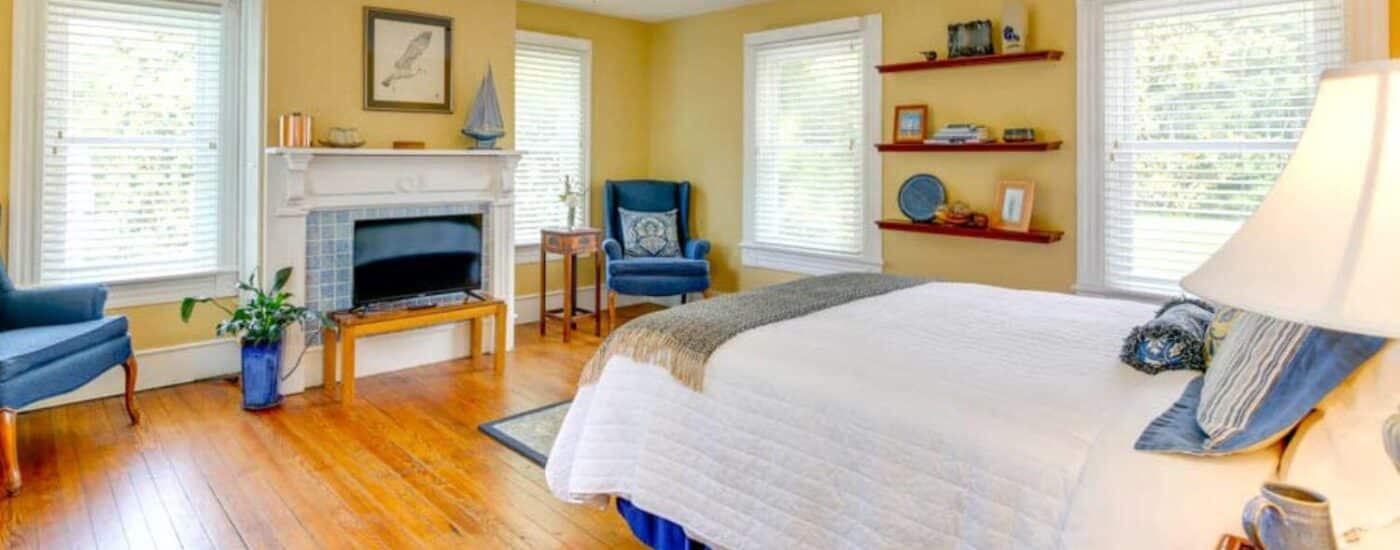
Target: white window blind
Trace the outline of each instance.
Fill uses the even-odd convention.
[[[38,194],[38,275],[39,283],[112,282],[213,272],[220,267],[224,193],[222,65],[224,56],[222,7],[207,2],[146,0],[47,0],[43,35],[41,183]]]
[[[1282,171],[1305,126],[1322,72],[1346,59],[1343,0],[1140,0],[1106,4],[1102,14],[1102,101],[1103,285],[1114,290],[1155,294],[1180,293],[1179,280],[1217,250],[1255,210]]]
[[[864,129],[863,36],[858,32],[763,45],[753,52],[753,142],[752,239],[755,244],[848,255],[861,254],[863,245],[864,163],[867,142]]]
[[[586,112],[588,51],[518,40],[515,55],[516,144],[525,154],[516,172],[516,244],[537,244],[543,227],[561,227],[567,223],[567,208],[560,201],[566,176],[576,185],[583,181],[586,187]]]

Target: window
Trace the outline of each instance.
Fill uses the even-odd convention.
[[[1255,210],[1287,163],[1308,118],[1322,71],[1346,62],[1349,45],[1345,0],[1096,0],[1081,10],[1081,145],[1079,291],[1152,297],[1180,293],[1179,280],[1215,252]]]
[[[516,173],[516,243],[522,245],[538,245],[542,228],[567,224],[567,209],[559,199],[566,177],[575,184],[588,184],[588,122],[591,42],[518,30],[515,57],[516,147],[525,153]],[[521,254],[521,260],[534,259],[534,254]],[[585,216],[588,210],[585,205],[581,214]]]
[[[880,129],[880,91],[875,69],[881,48],[879,16],[868,16],[746,35],[744,210],[743,264],[813,274],[847,271],[877,271],[881,269],[880,239],[873,222],[880,206],[880,164],[874,149]]]
[[[17,61],[16,124],[22,126],[14,155],[24,177],[16,182],[16,272],[21,284],[42,285],[103,282],[114,285],[113,306],[142,301],[121,296],[122,289],[153,281],[200,280],[209,284],[177,289],[169,296],[144,295],[152,301],[169,300],[188,290],[229,293],[238,262],[238,152],[241,148],[234,81],[229,68],[237,59],[237,10],[223,3],[176,0],[46,0],[18,5],[17,16],[39,23],[19,32],[16,52],[34,52]]]

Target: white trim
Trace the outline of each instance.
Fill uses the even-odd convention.
[[[743,190],[743,240],[741,246],[741,265],[816,275],[850,271],[879,272],[883,270],[883,240],[875,224],[883,206],[883,161],[875,148],[883,131],[883,104],[882,81],[876,67],[881,63],[883,48],[882,15],[874,14],[746,34],[744,63]],[[855,32],[862,33],[864,59],[862,65],[866,71],[862,81],[864,92],[865,143],[861,144],[864,157],[862,220],[862,253],[847,255],[779,247],[757,242],[754,236],[756,177],[757,172],[754,129],[756,112],[755,95],[755,49],[766,45]]]
[[[783,248],[754,244],[741,244],[741,261],[745,267],[756,267],[812,275],[822,275],[847,272],[866,272],[877,273],[882,271],[883,265],[879,260],[871,260],[863,257],[831,254],[823,252]]]
[[[249,272],[258,264],[261,222],[261,207],[260,194],[264,177],[264,159],[266,112],[264,36],[264,0],[240,0],[243,2],[239,22],[240,57],[238,67],[241,89],[239,109],[240,118],[237,184],[238,210],[236,216],[238,231],[238,247],[235,265],[239,266],[238,277]]]
[[[859,32],[866,29],[866,25],[873,23],[878,33],[881,15],[877,14],[862,17],[858,16],[750,33],[744,35],[745,48],[783,42],[809,39],[840,34]]]
[[[43,95],[41,81],[41,73],[44,63],[44,49],[36,46],[42,43],[42,30],[45,24],[44,10],[40,1],[20,1],[13,5],[12,47],[10,176],[9,249],[8,273],[16,285],[27,286],[37,277],[37,264],[29,260],[38,253],[34,229],[37,223],[33,213],[37,211],[31,182],[37,181],[38,169],[41,165],[42,115]]]
[[[587,188],[581,208],[581,224],[587,227],[591,222],[591,208],[594,185],[593,181],[591,157],[593,109],[592,94],[592,40],[517,29],[515,36],[516,42],[573,51],[582,54],[582,79],[581,86],[583,135],[581,172]],[[532,241],[517,244],[516,264],[538,263],[538,236]],[[523,250],[521,248],[534,246],[534,250]]]
[[[1102,11],[1098,8],[1104,0],[1077,0],[1077,101],[1077,208],[1077,271],[1075,292],[1104,288],[1105,272],[1105,245],[1103,229],[1104,207],[1102,150],[1103,120],[1099,107],[1102,103],[1102,61],[1101,57]]]
[[[145,390],[175,385],[216,377],[235,374],[240,371],[240,355],[238,341],[231,339],[217,339],[181,345],[139,351],[135,352],[139,365],[137,390]],[[24,410],[34,410],[72,403],[124,394],[124,369],[115,366],[87,384],[71,392],[40,401],[30,405]],[[141,405],[141,399],[138,395],[136,404]]]
[[[173,302],[189,295],[233,296],[232,284],[256,256],[257,211],[255,203],[261,180],[262,74],[262,0],[223,0],[225,57],[222,61],[223,86],[221,112],[223,130],[222,187],[219,266],[214,272],[106,282],[109,290],[108,308]],[[11,163],[10,256],[7,268],[16,285],[24,288],[40,286],[38,252],[40,245],[38,204],[41,181],[44,90],[43,78],[46,4],[45,0],[16,2],[13,25]]]
[[[1072,289],[1073,293],[1080,295],[1142,302],[1147,303],[1160,304],[1167,300],[1180,296],[1180,293],[1174,294],[1124,290],[1105,287],[1080,284],[1075,284]]]
[[[109,292],[106,308],[118,308],[151,304],[158,304],[175,302],[191,296],[231,297],[237,294],[233,289],[239,277],[237,272],[228,269],[210,273],[106,283]]]

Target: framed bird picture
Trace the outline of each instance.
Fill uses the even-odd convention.
[[[452,18],[403,11],[366,7],[364,11],[364,109],[369,110],[452,113]]]

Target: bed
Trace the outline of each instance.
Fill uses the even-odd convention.
[[[1222,533],[1239,531],[1239,509],[1278,468],[1279,446],[1245,454],[1206,459],[1143,453],[1131,448],[1143,428],[1177,398],[1192,374],[1178,372],[1149,376],[1122,365],[1116,357],[1126,333],[1153,315],[1153,305],[967,284],[928,283],[844,304],[743,332],[718,347],[706,362],[703,392],[681,384],[664,369],[623,356],[611,357],[596,382],[580,388],[551,453],[546,472],[551,489],[559,499],[602,506],[614,496],[683,527],[690,538],[719,548],[1212,548]]]

